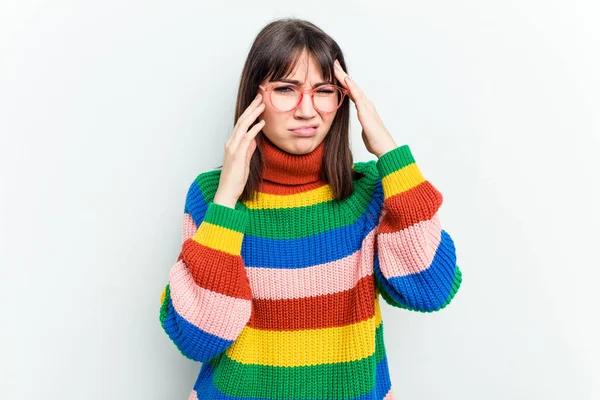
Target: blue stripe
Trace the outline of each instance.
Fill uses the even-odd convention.
[[[199,226],[203,219],[206,213],[208,206],[207,202],[206,202],[198,184],[195,180],[190,186],[186,198],[184,209],[184,213],[190,214],[196,225]]]
[[[371,199],[363,213],[353,224],[302,238],[290,239],[274,239],[255,236],[246,233],[243,238],[241,253],[245,266],[272,268],[302,268],[334,261],[351,255],[360,249],[365,238],[376,226],[380,215],[384,196],[380,179],[375,188]],[[194,181],[188,192],[184,212],[189,213],[198,227],[206,214],[208,206],[198,185]],[[292,264],[290,260],[290,254],[294,256]]]
[[[163,328],[170,338],[181,352],[187,357],[196,361],[204,362],[211,359],[228,348],[234,341],[224,339],[218,336],[208,333],[190,323],[178,313],[173,306],[171,297],[169,295],[168,302],[168,314],[163,323]]]
[[[244,260],[245,266],[271,268],[289,269],[302,268],[334,261],[351,255],[360,249],[365,237],[377,226],[382,204],[376,197],[371,199],[362,215],[352,224],[313,235],[294,239],[276,239],[266,238],[244,234],[241,254]]]
[[[456,268],[456,254],[453,240],[446,231],[441,230],[441,240],[431,264],[428,268],[418,273],[397,277],[385,278],[382,274],[378,257],[379,248],[375,259],[374,269],[376,278],[381,283],[387,294],[403,306],[408,308],[427,312],[438,310],[446,301],[451,292]]]

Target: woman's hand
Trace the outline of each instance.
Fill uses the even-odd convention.
[[[362,137],[368,151],[378,157],[390,150],[396,148],[397,146],[394,140],[383,124],[373,104],[364,94],[355,82],[343,70],[337,58],[334,63],[334,72],[337,79],[342,83],[343,87],[349,90],[349,97],[355,103],[358,118],[362,126]]]
[[[265,105],[262,99],[262,95],[258,94],[252,103],[248,106],[244,112],[238,119],[234,127],[232,134],[225,145],[224,160],[223,166],[217,191],[212,202],[234,208],[237,201],[243,192],[249,175],[249,166],[251,158],[257,146],[255,137],[265,125],[265,121],[261,120],[250,129],[250,125],[264,112]]]

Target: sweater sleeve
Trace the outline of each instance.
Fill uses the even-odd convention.
[[[195,361],[205,362],[220,354],[233,344],[251,317],[252,308],[250,283],[245,271],[241,252],[242,242],[248,219],[247,211],[227,207],[204,199],[198,181],[194,181],[187,194],[183,218],[182,248],[176,263],[170,269],[169,280],[162,293],[160,301],[160,321],[163,329],[183,355]]]
[[[376,233],[376,253],[374,269],[376,288],[386,302],[392,306],[420,312],[431,312],[440,310],[448,305],[459,289],[462,279],[462,274],[456,262],[456,249],[452,238],[441,226],[437,212],[442,203],[443,196],[429,181],[425,180],[415,161],[408,145],[403,145],[382,154],[376,162],[383,189],[383,203]]]

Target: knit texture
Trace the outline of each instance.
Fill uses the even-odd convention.
[[[309,154],[292,155],[263,140],[261,147],[267,164],[262,174],[264,181],[255,200],[237,203],[231,208],[213,202],[221,170],[202,172],[190,185],[184,206],[182,247],[160,299],[160,321],[163,329],[184,356],[203,363],[188,399],[341,399],[374,400],[394,398],[387,362],[379,297],[394,307],[421,312],[437,311],[449,305],[461,285],[462,275],[457,263],[454,241],[441,227],[437,212],[442,202],[442,195],[421,173],[407,144],[393,149],[374,160],[354,163],[353,169],[365,175],[354,181],[354,193],[340,202],[334,198],[329,185],[320,178],[321,161],[325,150],[325,141]]]

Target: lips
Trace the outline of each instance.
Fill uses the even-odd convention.
[[[317,130],[318,125],[307,125],[293,129],[289,130],[301,136],[311,136],[315,134]]]
[[[316,130],[316,128],[300,128],[298,129],[294,129],[293,132],[294,132],[302,134],[307,134],[314,133]]]

